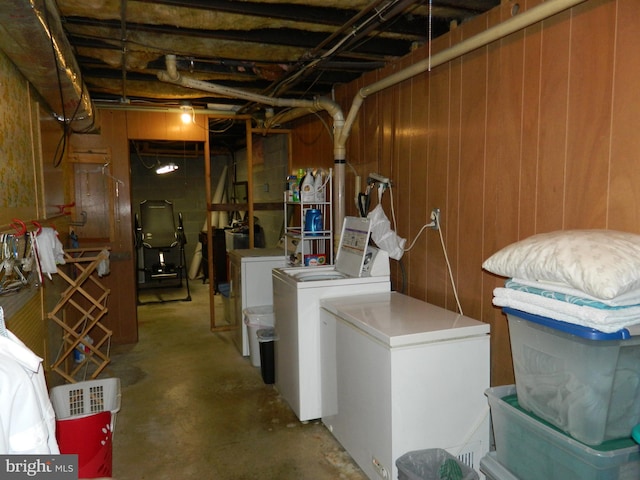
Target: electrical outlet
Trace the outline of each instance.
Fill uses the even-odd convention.
[[[372,457],[372,464],[374,468],[374,469],[382,479],[386,480],[390,480],[389,472],[387,470],[382,464],[379,460],[374,457]]]
[[[431,221],[433,222],[433,226],[431,228],[435,230],[439,230],[440,226],[440,209],[438,208],[434,208],[431,213]]]

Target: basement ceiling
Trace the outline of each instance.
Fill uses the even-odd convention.
[[[165,70],[165,54],[176,55],[178,71],[200,80],[264,95],[301,99],[330,95],[333,86],[347,83],[404,55],[422,44],[447,32],[452,22],[461,23],[496,6],[500,0],[417,0],[267,0],[249,1],[227,0],[57,0],[62,25],[81,70],[83,80],[93,101],[99,103],[177,106],[186,101],[197,107],[216,108],[231,104],[244,111],[250,108],[241,101],[162,82],[157,77],[157,72]]]

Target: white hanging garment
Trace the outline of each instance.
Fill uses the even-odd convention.
[[[105,249],[100,252],[105,257],[97,264],[97,273],[100,278],[110,273],[110,269],[109,256],[110,254],[108,250]]]
[[[39,261],[41,273],[47,275],[49,279],[52,279],[51,274],[57,273],[57,265],[65,264],[63,246],[59,239],[55,229],[48,227],[43,227],[39,235],[36,236],[37,257]]]
[[[0,335],[0,454],[60,454],[55,435],[55,415],[47,390],[41,358],[37,356],[29,349],[10,331],[6,330],[6,336]]]
[[[397,260],[401,259],[404,253],[404,247],[407,240],[400,237],[391,229],[390,222],[385,214],[381,204],[382,192],[383,190],[379,188],[378,195],[378,204],[367,216],[371,221],[371,237],[375,243],[379,248],[388,252],[390,258]]]

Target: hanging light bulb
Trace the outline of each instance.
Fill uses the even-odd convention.
[[[195,112],[192,106],[187,104],[183,104],[180,108],[181,112],[181,119],[184,124],[187,124],[195,122],[194,121]]]

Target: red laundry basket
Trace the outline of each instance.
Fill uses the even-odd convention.
[[[116,378],[92,380],[54,387],[51,391],[51,400],[56,416],[56,437],[62,454],[78,454],[79,478],[112,477],[112,440],[115,429],[116,415],[120,408],[120,380]]]
[[[61,454],[78,454],[78,477],[84,479],[112,476],[112,449],[111,412],[107,411],[87,416],[56,421],[56,436]]]

